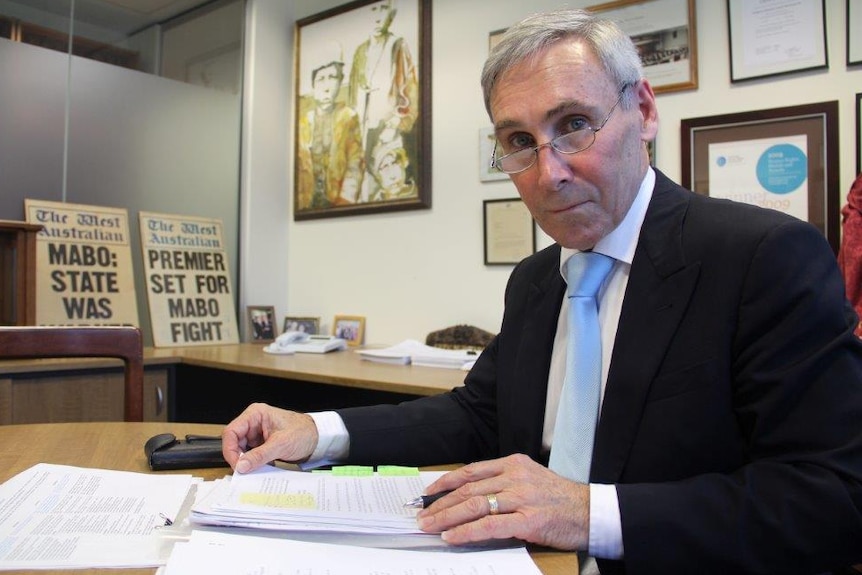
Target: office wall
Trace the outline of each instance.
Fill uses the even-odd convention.
[[[294,222],[291,214],[292,170],[292,21],[344,3],[339,1],[297,0],[287,8],[281,0],[252,0],[253,26],[259,43],[253,46],[254,69],[250,81],[253,133],[245,133],[250,171],[244,186],[242,304],[274,304],[278,315],[318,315],[328,330],[336,313],[367,316],[366,341],[391,344],[406,338],[422,339],[429,331],[463,322],[496,332],[502,317],[502,296],[511,266],[483,266],[482,200],[517,196],[510,181],[483,183],[478,180],[478,129],[488,125],[477,80],[487,51],[489,32],[504,28],[534,10],[595,4],[592,0],[563,3],[552,1],[433,0],[433,103],[432,154],[433,207],[429,210]],[[657,141],[657,164],[671,178],[680,178],[680,119],[834,100],[840,100],[840,194],[843,202],[855,171],[855,93],[862,91],[862,69],[846,69],[844,1],[826,0],[830,69],[730,85],[725,1],[696,0],[699,86],[696,90],[658,95],[661,125]],[[547,237],[540,235],[540,246],[549,244]]]
[[[231,263],[232,283],[238,284],[237,260],[240,159],[240,96],[156,76],[0,38],[0,212],[0,219],[23,220],[25,198],[127,208],[129,214],[140,323],[149,341],[150,330],[138,229],[138,214],[141,210],[219,218],[224,224],[226,251]],[[234,24],[241,15],[242,5],[227,8]]]

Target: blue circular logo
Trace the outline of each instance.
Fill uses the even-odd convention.
[[[756,170],[757,180],[766,191],[776,194],[787,194],[796,190],[807,180],[807,157],[799,147],[791,144],[779,144],[770,147],[761,155],[757,163]]]
[[[719,167],[722,167],[726,165],[727,161],[726,157],[722,155],[717,158],[716,162]]]

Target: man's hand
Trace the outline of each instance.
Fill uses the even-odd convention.
[[[428,487],[429,495],[444,490],[455,490],[419,513],[418,518],[420,529],[429,532],[441,532],[444,540],[455,545],[492,539],[516,538],[538,544],[565,550],[587,550],[589,530],[589,486],[565,479],[523,455],[513,455],[505,458],[470,464],[444,475]],[[491,515],[493,498],[496,497],[497,513]]]
[[[255,403],[246,408],[240,415],[227,425],[222,434],[222,443],[223,455],[228,464],[239,473],[246,473],[276,459],[294,462],[306,460],[313,453],[318,441],[318,431],[313,419],[306,414],[280,409],[261,403]]]

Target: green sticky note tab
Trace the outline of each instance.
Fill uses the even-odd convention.
[[[337,466],[332,468],[332,475],[337,476],[372,476],[374,472],[373,467],[367,466],[346,465],[344,466]]]
[[[384,465],[382,466],[378,466],[377,471],[379,476],[419,476],[419,469],[415,467],[411,467],[392,465]]]

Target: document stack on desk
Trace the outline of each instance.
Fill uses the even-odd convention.
[[[193,478],[189,475],[154,475],[98,469],[91,469],[41,463],[11,478],[0,486],[0,570],[21,569],[59,569],[152,567],[165,564],[173,542],[160,535],[160,528],[170,525],[179,512],[193,485]]]
[[[301,573],[309,575],[415,575],[419,573],[445,573],[449,575],[542,575],[523,546],[519,547],[467,553],[442,553],[438,551],[410,551],[327,544],[231,534],[195,531],[188,542],[177,543],[164,571],[164,575],[184,575],[190,573],[206,573],[210,575],[232,575],[236,573],[254,573],[260,575],[276,575],[284,573]]]
[[[344,467],[328,472],[301,472],[266,466],[248,474],[237,474],[216,482],[209,494],[192,506],[190,521],[195,524],[291,531],[381,534],[420,534],[415,518],[416,510],[404,506],[405,502],[424,492],[426,486],[439,476],[440,472],[420,472],[412,468],[380,467],[376,473],[370,468]]]
[[[374,349],[363,349],[357,351],[363,359],[376,362],[395,364],[409,364],[432,367],[438,367],[460,369],[469,369],[478,356],[477,352],[470,350],[460,350],[444,349],[423,344],[415,340],[409,339],[389,347]]]

